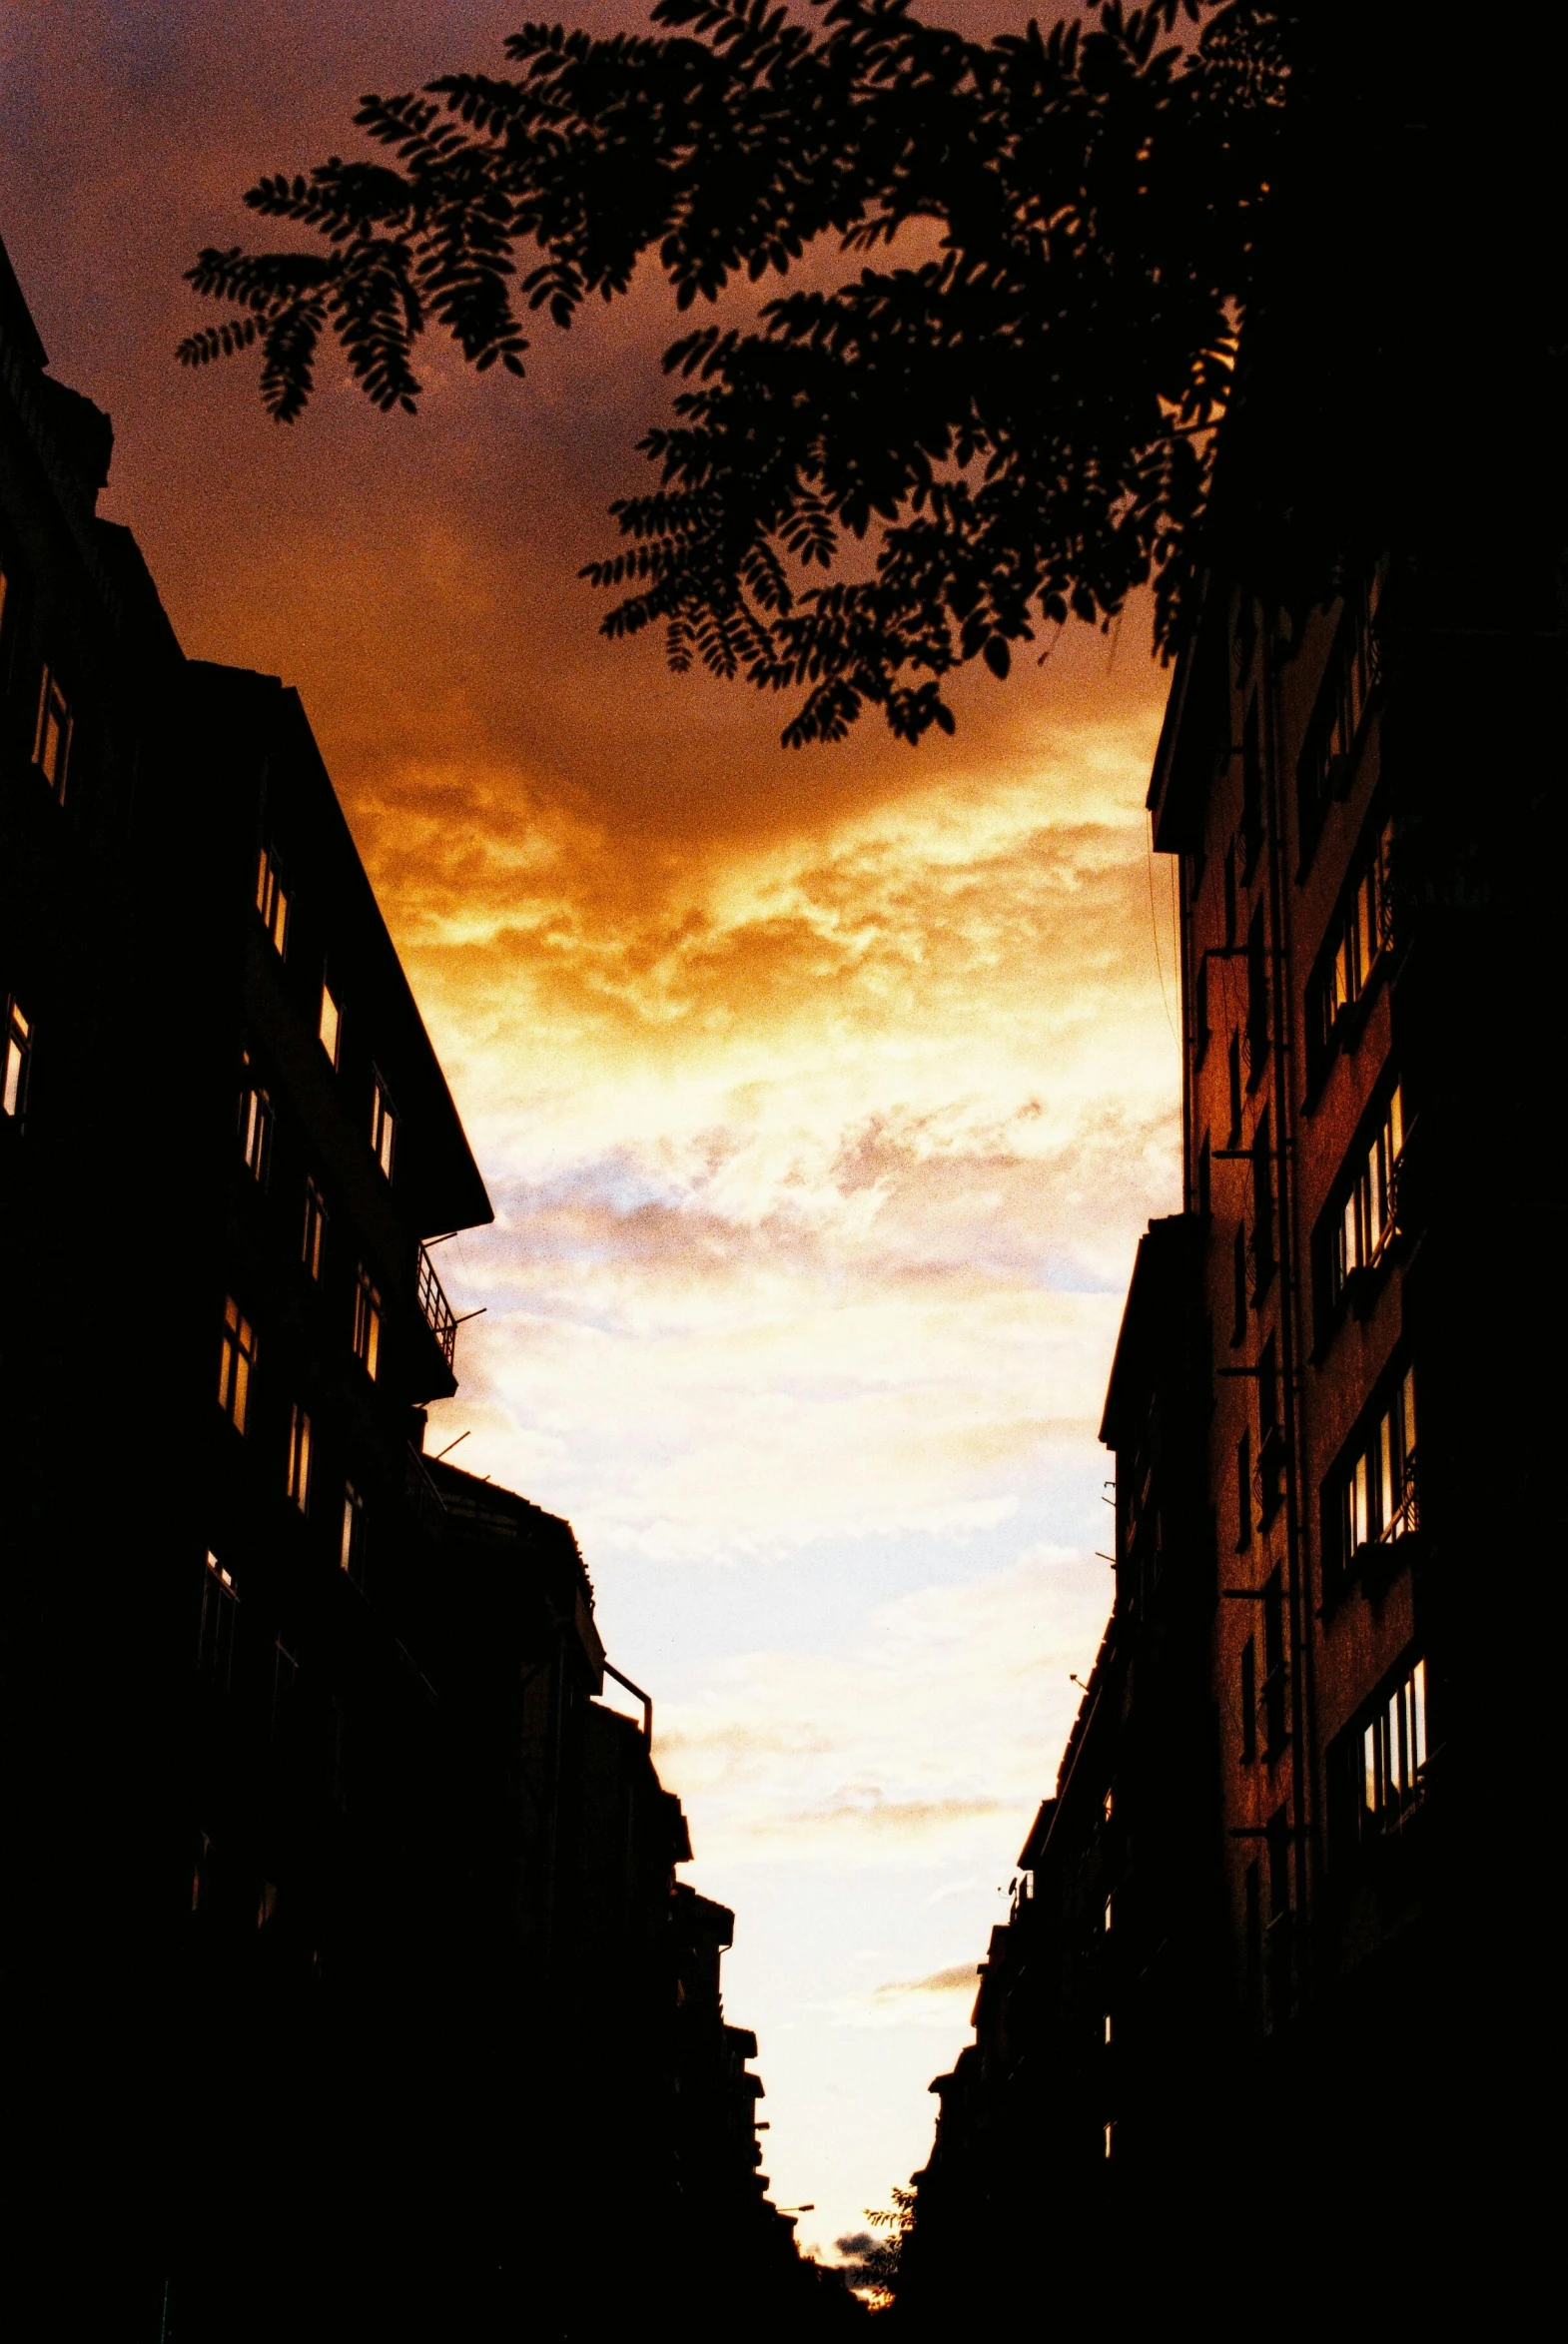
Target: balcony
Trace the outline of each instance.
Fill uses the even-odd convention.
[[[419,1307],[442,1355],[448,1370],[452,1369],[457,1320],[450,1306],[426,1248],[421,1242],[418,1251],[416,1291]]]
[[[1404,1457],[1388,1518],[1379,1533],[1376,1544],[1384,1546],[1417,1533],[1420,1527],[1420,1513],[1416,1450],[1412,1447]]]

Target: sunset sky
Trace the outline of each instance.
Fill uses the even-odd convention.
[[[432,345],[420,418],[378,418],[329,363],[315,406],[292,431],[265,420],[249,364],[193,379],[170,354],[205,312],[180,281],[199,244],[255,237],[238,197],[255,176],[353,146],[353,102],[463,63],[495,69],[520,7],[405,0],[11,0],[0,17],[0,227],[57,374],[112,410],[118,442],[105,511],[135,527],[188,652],[274,671],[300,687],[465,1120],[498,1219],[440,1255],[455,1306],[487,1310],[460,1338],[461,1393],[431,1421],[431,1447],[470,1431],[456,1459],[570,1517],[590,1567],[609,1656],[656,1696],[657,1763],[691,1815],[695,1884],[737,1908],[726,2009],[759,2032],[772,2192],[825,2252],[926,2157],[935,2107],[925,2088],[965,2039],[974,1973],[1037,1802],[1047,1793],[1110,1597],[1099,1407],[1138,1232],[1179,1202],[1171,874],[1151,862],[1143,797],[1166,687],[1138,610],[1116,636],[1064,636],[1044,664],[959,684],[959,736],[906,749],[869,718],[841,748],[783,752],[784,703],[664,672],[659,645],[608,646],[577,567],[613,538],[605,504],[646,476],[633,442],[666,399],[656,356],[674,328],[655,284],[561,338],[544,326],[526,383],[471,378]],[[640,8],[607,0],[566,13],[598,28],[641,20]],[[1026,16],[996,5],[962,20],[991,28]]]

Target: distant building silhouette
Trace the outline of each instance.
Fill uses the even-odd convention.
[[[1175,681],[1150,793],[1156,850],[1178,858],[1182,994],[1184,1214],[1153,1223],[1140,1246],[1101,1431],[1116,1457],[1116,1601],[1056,1785],[1023,1849],[1014,1906],[981,1973],[972,2044],[934,2086],[942,2111],[903,2258],[899,2321],[943,2334],[966,2301],[1030,2300],[1029,2240],[1075,2243],[1051,2279],[1063,2307],[1101,2311],[1108,2256],[1127,2255],[1118,2299],[1148,2307],[1223,2267],[1241,2288],[1325,2286],[1377,2268],[1413,2296],[1531,2218],[1508,2154],[1517,2084],[1499,2068],[1494,2028],[1503,2007],[1552,2003],[1539,1912],[1509,1910],[1529,1864],[1544,1715],[1522,1688],[1502,1489],[1539,1489],[1539,1457],[1520,1417],[1551,1304],[1500,1240],[1530,1191],[1508,1177],[1512,1140],[1555,1042],[1548,892],[1560,867],[1547,803],[1561,759],[1561,603],[1549,561],[1520,609],[1474,611],[1487,571],[1470,544],[1444,570],[1393,555],[1354,571],[1323,605],[1295,612],[1217,571]]]
[[[20,2183],[16,2299],[46,2306],[48,2331],[197,2338],[597,2333],[675,2296],[698,2334],[752,2305],[751,2332],[809,2333],[857,2308],[801,2259],[757,2169],[755,2038],[723,2022],[718,1968],[733,1917],[675,1882],[691,1848],[679,1803],[658,1784],[650,1728],[601,1704],[607,1666],[587,1577],[568,1524],[422,1451],[425,1406],[453,1394],[456,1322],[437,1273],[439,1240],[492,1217],[483,1184],[298,697],[273,678],[184,659],[130,533],[96,516],[113,434],[92,403],[57,385],[0,248],[0,1484],[6,1571],[7,2065]]]

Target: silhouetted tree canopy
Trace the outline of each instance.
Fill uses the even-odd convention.
[[[697,323],[666,352],[676,417],[641,441],[659,484],[612,506],[624,542],[584,574],[621,595],[603,624],[613,636],[663,622],[672,662],[803,694],[787,742],[839,738],[868,702],[906,739],[953,725],[942,678],[976,656],[1005,676],[1015,648],[1075,616],[1104,624],[1152,579],[1158,643],[1169,652],[1190,618],[1193,581],[1218,541],[1275,571],[1281,592],[1328,591],[1338,567],[1428,516],[1510,492],[1498,478],[1479,488],[1473,450],[1509,410],[1538,455],[1549,313],[1561,302],[1524,265],[1546,166],[1522,128],[1519,36],[1489,41],[1389,0],[1159,0],[1147,7],[1091,6],[986,42],[919,21],[905,0],[813,0],[809,23],[761,0],[658,0],[659,35],[603,37],[532,24],[506,43],[513,77],[454,73],[415,95],[365,99],[355,119],[382,154],[261,180],[245,199],[258,214],[316,232],[317,250],[205,250],[189,278],[235,314],[181,345],[192,366],[259,344],[265,402],[284,421],[307,405],[322,335],[336,335],[365,393],[383,409],[416,407],[415,345],[438,326],[476,367],[522,374],[531,314],[567,328],[584,300],[624,294],[645,256],[662,269],[682,311],[796,269],[814,244],[850,257],[762,303],[751,330]]]

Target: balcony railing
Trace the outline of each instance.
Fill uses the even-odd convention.
[[[418,1250],[417,1297],[420,1308],[449,1370],[453,1363],[455,1335],[457,1323],[425,1246],[421,1243]]]
[[[1386,1545],[1419,1531],[1420,1513],[1416,1450],[1412,1448],[1405,1456],[1394,1503],[1387,1520],[1379,1533],[1378,1543]]]

